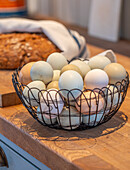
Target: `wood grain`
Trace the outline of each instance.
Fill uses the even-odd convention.
[[[12,81],[12,75],[13,71],[1,70],[0,71],[0,107],[11,106],[11,105],[20,104],[21,102],[18,97],[13,86]]]
[[[108,163],[104,161],[100,158],[95,155],[91,155],[91,156],[86,157],[76,160],[73,161],[74,163],[84,170],[91,170],[89,169],[94,170],[102,170],[100,169],[105,170],[113,170],[118,169],[114,167]]]
[[[0,133],[22,148],[37,159],[45,164],[52,169],[57,170],[57,169],[64,170],[77,170],[81,169],[85,170],[104,169],[112,169],[129,170],[130,168],[130,130],[130,120],[129,122],[130,114],[130,106],[129,108],[130,100],[130,88],[129,86],[127,96],[120,109],[112,119],[104,124],[94,128],[88,130],[78,131],[69,131],[52,129],[41,125],[34,119],[31,116],[27,111],[22,105],[10,106],[11,107],[0,108]],[[130,74],[130,59],[124,56],[117,54],[118,62],[122,64]],[[104,50],[93,46],[88,45],[91,51],[91,55],[95,55]]]

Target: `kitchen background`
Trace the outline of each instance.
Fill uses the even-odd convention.
[[[117,41],[119,37],[120,38],[124,38],[130,40],[130,0],[99,0],[47,0],[28,0],[28,10],[29,14],[40,14],[46,16],[53,17],[69,23],[81,26],[85,28],[88,28],[89,33],[94,36],[97,36],[100,38],[106,39],[112,41]],[[100,32],[104,34],[104,35],[99,36]],[[94,34],[96,30],[97,34],[95,35]],[[97,29],[101,29],[98,32]],[[108,31],[104,32],[104,29]],[[113,39],[114,35],[116,37]],[[105,27],[104,25],[105,22]]]
[[[85,37],[87,43],[106,49],[111,49],[116,52],[123,54],[130,57],[130,0],[72,0],[0,0],[0,17],[9,17],[13,16],[13,17],[17,15],[19,17],[23,16],[28,18],[41,20],[44,19],[51,19],[57,20],[61,22],[69,29],[75,30]],[[27,8],[28,15],[26,15],[26,10]],[[26,3],[27,1],[27,5],[25,5]]]

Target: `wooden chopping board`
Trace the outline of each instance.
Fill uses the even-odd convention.
[[[4,107],[13,105],[20,104],[21,102],[17,95],[13,86],[12,79],[12,75],[13,71],[1,70],[0,71],[0,107]]]

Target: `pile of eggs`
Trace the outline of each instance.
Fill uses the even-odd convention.
[[[75,60],[69,63],[64,56],[60,53],[53,53],[47,57],[46,62],[44,61],[31,62],[23,66],[19,74],[19,80],[24,87],[22,95],[24,102],[27,106],[31,106],[37,108],[37,119],[44,124],[50,125],[57,124],[63,128],[70,130],[79,127],[81,123],[91,126],[95,126],[103,119],[104,113],[104,108],[114,107],[117,103],[121,101],[121,94],[118,93],[118,87],[113,85],[117,82],[121,80],[126,78],[126,71],[124,67],[120,64],[116,63],[112,63],[106,56],[100,55],[91,58],[89,61]],[[112,96],[108,90],[104,89],[104,95],[107,94],[107,105],[104,98],[99,92],[103,87],[109,87],[110,91],[112,91],[114,95]],[[105,115],[107,112],[105,110]]]

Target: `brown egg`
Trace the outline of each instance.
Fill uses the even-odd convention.
[[[32,65],[36,62],[31,62],[23,66],[21,70],[20,69],[19,78],[20,82],[25,85],[29,84],[32,80],[30,76],[30,72]]]
[[[119,81],[123,81],[121,80],[125,79],[126,75],[126,70],[125,69],[121,64],[117,63],[110,63],[112,64],[108,64],[104,69],[104,70],[107,74],[109,78],[109,84],[114,84]]]
[[[73,70],[77,72],[82,76],[82,74],[80,70],[77,66],[72,64],[69,64],[65,66],[61,69],[61,73],[59,74],[61,74],[66,71],[71,70]]]
[[[49,89],[58,89],[59,91],[58,81],[53,81],[49,83],[47,87],[47,91]]]

